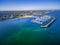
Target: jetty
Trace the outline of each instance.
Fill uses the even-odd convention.
[[[40,26],[41,28],[46,28],[49,27],[56,19],[55,17],[52,16],[48,16],[48,15],[42,16],[42,17],[35,17],[35,19],[32,20],[32,22],[42,25]],[[46,22],[46,21],[49,21],[47,24],[43,25],[45,21]],[[52,18],[52,19],[51,18]],[[51,20],[50,19],[51,19]],[[49,20],[50,20],[50,21]]]
[[[40,27],[45,28],[46,28],[50,26],[56,19],[55,17],[51,17],[54,18],[47,24],[43,26]]]

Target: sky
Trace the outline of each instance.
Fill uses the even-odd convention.
[[[54,9],[52,10],[56,9],[60,9],[60,0],[0,0],[0,11],[5,10],[49,10]]]

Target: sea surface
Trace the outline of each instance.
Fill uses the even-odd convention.
[[[0,45],[60,45],[60,10],[56,10],[54,11],[53,11],[45,15],[47,15],[54,16],[56,19],[57,20],[53,23],[52,23],[50,27],[46,28],[41,28],[39,24],[32,22],[30,21],[34,18],[18,18],[10,19],[2,21],[0,21]],[[37,15],[38,15],[38,14],[37,13]]]

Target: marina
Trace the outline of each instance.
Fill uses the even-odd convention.
[[[46,28],[50,26],[50,25],[57,19],[53,17],[53,19],[47,24],[43,26],[41,26],[42,28]]]
[[[46,28],[49,27],[49,25],[51,25],[51,23],[53,23],[55,19],[53,16],[47,15],[49,12],[52,12],[50,10],[47,11],[47,10],[33,10],[33,11],[30,10],[30,11],[2,11],[0,12],[0,21],[8,20],[8,19],[15,19],[15,18],[24,18],[24,19],[26,18],[27,19],[31,18],[32,20],[29,21],[33,23],[39,24],[42,29],[42,27],[46,27]],[[2,16],[1,16],[2,13]],[[3,14],[3,13],[5,13]],[[32,18],[33,18],[33,19]],[[52,18],[53,18],[53,19]]]
[[[56,18],[52,16],[45,15],[41,17],[37,17],[39,18],[36,17],[37,18],[31,21],[35,23],[36,23],[42,26],[39,27],[44,28],[46,28],[50,26],[56,19]],[[45,23],[47,24],[44,24]]]

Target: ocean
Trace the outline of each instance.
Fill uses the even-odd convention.
[[[46,28],[41,28],[39,24],[31,22],[31,20],[34,18],[18,18],[10,19],[2,21],[0,21],[0,45],[60,45],[60,10],[56,10],[54,11],[53,11],[47,14],[47,15],[54,16],[56,19],[57,20],[53,23],[52,24],[50,27]]]

